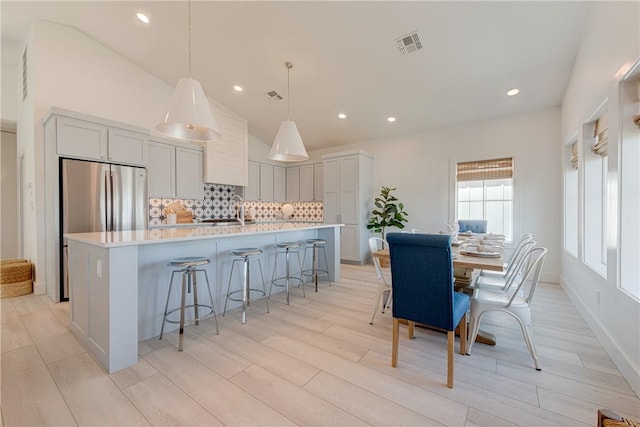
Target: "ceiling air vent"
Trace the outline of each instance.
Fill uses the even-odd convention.
[[[273,90],[266,93],[267,98],[274,102],[279,101],[283,99],[283,97],[275,91]]]
[[[401,54],[406,55],[415,52],[423,48],[419,35],[420,34],[416,31],[399,38],[395,40],[397,46]]]

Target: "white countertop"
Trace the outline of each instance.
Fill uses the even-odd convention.
[[[156,229],[110,232],[69,233],[63,236],[68,239],[96,246],[105,247],[131,246],[172,242],[238,236],[245,235],[284,232],[299,229],[316,229],[338,227],[344,224],[329,224],[313,222],[271,222],[240,226],[211,226],[207,227],[197,226],[168,228],[164,227]]]

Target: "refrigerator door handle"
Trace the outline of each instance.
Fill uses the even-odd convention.
[[[115,219],[114,210],[114,176],[113,172],[109,172],[110,180],[110,187],[109,187],[111,191],[109,191],[110,203],[110,224],[109,231],[115,231],[116,229],[114,226],[114,217]]]
[[[105,231],[111,231],[110,220],[110,215],[109,215],[111,208],[111,203],[110,196],[111,192],[109,190],[110,188],[108,175],[111,173],[107,170],[104,174],[104,189],[105,187],[104,195],[104,199],[105,207],[104,211],[105,219],[104,223],[105,225]]]

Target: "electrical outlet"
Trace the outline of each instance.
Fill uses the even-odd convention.
[[[102,260],[97,260],[96,265],[96,274],[98,278],[102,278]]]

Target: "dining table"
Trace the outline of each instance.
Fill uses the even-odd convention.
[[[504,271],[504,253],[500,251],[499,256],[486,256],[465,254],[464,248],[466,247],[464,240],[452,244],[452,262],[454,270],[454,286],[456,290],[469,294],[473,293],[472,285],[475,272],[482,270],[500,271]],[[475,341],[493,346],[497,343],[494,335],[482,330],[480,330]],[[373,253],[372,256],[379,258],[381,262],[381,266],[390,266],[390,256],[389,249],[386,248]],[[474,236],[464,236],[463,239],[469,239]],[[427,326],[423,325],[416,324],[419,326]]]

